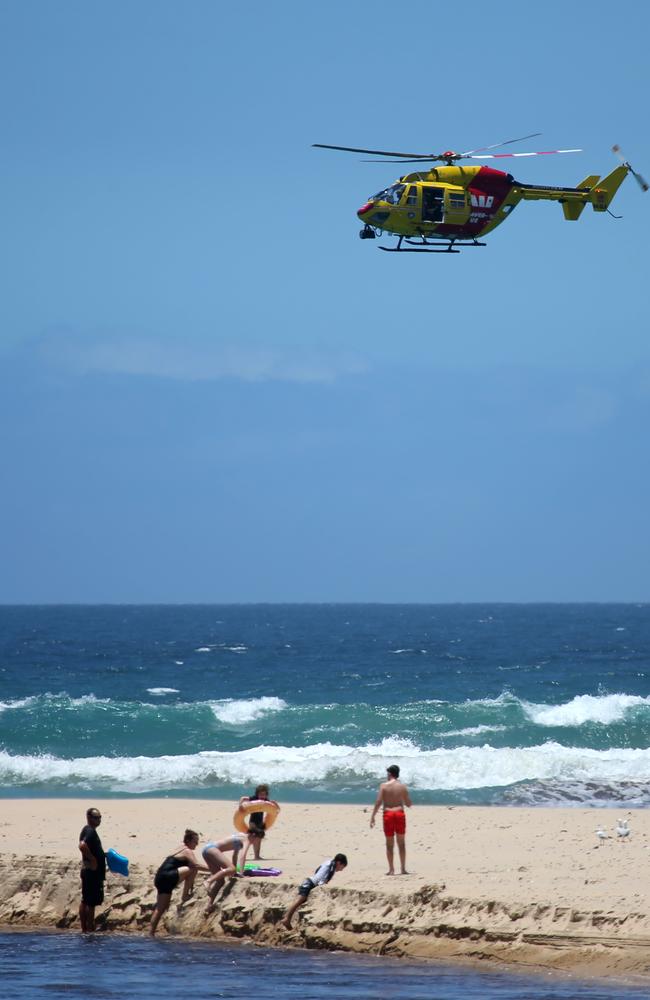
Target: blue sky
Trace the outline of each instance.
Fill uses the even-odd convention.
[[[609,147],[618,141],[638,171],[650,176],[648,5],[623,18],[599,0],[573,20],[558,1],[516,11],[470,0],[461,6],[348,3],[91,2],[5,4],[0,8],[1,226],[0,387],[2,461],[0,602],[647,600],[650,382],[647,227],[650,201],[628,177],[612,206],[621,221],[586,210],[578,223],[565,223],[559,204],[526,203],[478,249],[457,256],[387,255],[359,238],[355,212],[369,194],[394,180],[400,168],[310,147],[313,142],[401,149],[466,149],[541,130],[524,148],[583,147],[584,154],[508,161],[521,181],[566,185],[616,165]]]

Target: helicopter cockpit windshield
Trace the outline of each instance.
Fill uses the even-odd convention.
[[[368,200],[372,202],[377,201],[384,201],[393,205],[398,205],[405,189],[405,184],[395,184],[374,195]]]

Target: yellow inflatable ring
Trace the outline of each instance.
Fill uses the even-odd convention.
[[[238,832],[247,833],[249,828],[246,822],[246,817],[252,813],[264,812],[264,824],[266,831],[270,828],[276,820],[279,810],[278,806],[267,800],[253,800],[244,804],[235,811],[233,819],[233,823]]]

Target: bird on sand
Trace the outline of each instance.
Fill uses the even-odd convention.
[[[629,837],[631,832],[628,826],[628,821],[625,819],[619,819],[616,828],[617,840],[625,841]]]
[[[610,839],[610,835],[606,831],[599,827],[595,832],[599,840],[599,847],[603,843],[605,839]]]

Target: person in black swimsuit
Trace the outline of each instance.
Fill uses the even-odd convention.
[[[86,813],[87,825],[82,828],[79,839],[79,849],[82,855],[81,881],[82,885],[82,896],[79,911],[82,933],[93,932],[95,928],[95,906],[104,903],[104,884],[106,873],[106,866],[105,855],[97,829],[101,822],[101,812],[96,808],[89,808]]]
[[[191,894],[196,873],[198,870],[209,872],[210,870],[207,866],[200,864],[194,852],[199,843],[199,834],[192,830],[186,829],[183,839],[183,844],[174,852],[165,858],[155,875],[154,884],[158,894],[151,921],[150,934],[155,935],[158,924],[165,911],[169,907],[173,890],[180,882],[184,882],[182,899],[184,903]]]
[[[251,802],[260,800],[267,801],[276,806],[279,813],[280,807],[276,801],[269,798],[270,790],[268,784],[261,784],[256,787],[254,794],[249,796],[242,796],[239,801],[239,808]],[[260,829],[266,833],[265,815],[263,811],[258,812],[253,812],[248,815],[249,828]],[[259,839],[253,844],[254,852],[254,860],[261,860],[260,850],[261,844],[261,839]]]

